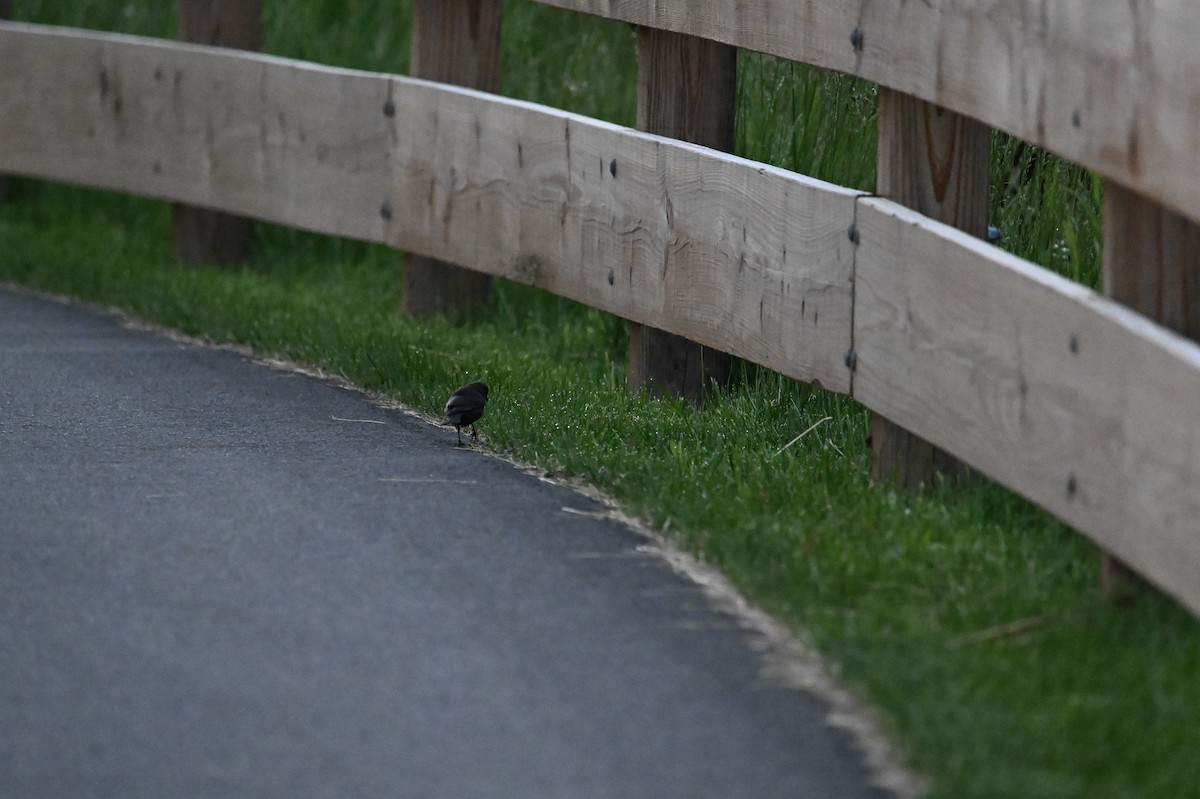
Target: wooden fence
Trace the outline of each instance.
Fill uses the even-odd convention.
[[[856,398],[873,410],[1048,509],[1200,614],[1200,347],[1142,314],[1009,254],[933,217],[970,229],[978,220],[977,159],[968,145],[993,125],[1049,148],[1116,180],[1106,210],[1105,280],[1110,292],[1194,337],[1199,323],[1200,115],[1200,14],[1188,0],[1040,0],[879,3],[860,0],[708,0],[702,2],[546,0],[555,5],[862,75],[894,91],[892,157],[900,163],[917,142],[944,171],[914,192],[901,166],[887,179],[893,199],[870,196],[707,148],[469,89],[177,42],[0,22],[0,171],[107,188],[392,246],[412,253],[533,285]]]

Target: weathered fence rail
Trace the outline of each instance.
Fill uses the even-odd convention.
[[[1200,608],[1200,348],[1112,301],[897,204],[719,152],[526,103],[429,82],[179,43],[4,22],[0,26],[0,171],[83,184],[181,202],[332,234],[373,241],[533,285],[745,358],[857,399],[1063,517],[1193,610]],[[842,4],[760,2],[758,23],[740,19],[731,0],[728,28],[716,29],[716,13],[635,17],[668,4],[561,3],[844,68],[846,56],[820,49],[843,20]],[[1158,158],[1176,158],[1180,171],[1155,195],[1193,216],[1200,207],[1200,179],[1179,178],[1200,161],[1178,147],[1200,128],[1194,118],[1180,134],[1136,135],[1143,172],[1125,176],[1140,191]],[[928,98],[945,103],[967,93],[954,69],[956,53],[939,55],[941,81]],[[873,63],[873,26],[851,19],[866,35],[855,63]],[[948,4],[938,21],[944,47],[960,4]],[[906,69],[905,49],[891,56],[898,73]],[[1098,99],[1085,113],[1099,119],[1106,110]],[[1034,141],[1056,142],[1052,124]],[[1035,30],[1060,30],[1043,16]],[[997,8],[992,15],[1001,22],[1014,12]],[[689,8],[723,9],[714,1]],[[915,23],[893,20],[898,31]]]
[[[842,393],[850,389],[844,354],[850,346],[852,245],[847,236],[858,193],[758,163],[528,103],[409,78],[331,68],[261,55],[158,40],[13,24],[0,28],[0,170],[184,202],[334,235],[374,241],[542,288],[638,322],[654,325]]]
[[[1200,348],[1111,300],[969,236],[883,200],[865,197],[856,204],[861,243],[855,258],[855,347],[859,355],[852,393],[862,403],[945,449],[1075,526],[1121,560],[1170,590],[1196,612],[1200,605]]]
[[[644,0],[536,0],[540,3],[710,39],[854,75],[965,115],[1055,152],[1200,221],[1200,83],[1200,63],[1194,43],[1200,40],[1200,17],[1193,0],[925,0],[918,2],[860,0],[694,0],[687,2],[648,2]]]

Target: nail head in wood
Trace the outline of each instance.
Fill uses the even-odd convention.
[[[857,27],[850,33],[850,41],[854,50],[860,53],[863,49],[864,39],[863,31]]]
[[[846,351],[844,358],[845,365],[852,371],[856,371],[857,359],[857,353],[852,347]]]
[[[615,178],[617,174],[617,161],[615,158],[610,161],[609,169],[611,176]]]
[[[392,217],[392,209],[389,201],[384,201],[380,208],[380,216],[384,219],[389,221]]]

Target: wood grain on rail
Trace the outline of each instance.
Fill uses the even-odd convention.
[[[850,389],[844,354],[850,344],[852,247],[847,235],[859,193],[718,152],[527,103],[398,76],[381,75],[174,42],[11,23],[0,26],[0,170],[194,204],[315,231],[377,242],[542,288],[640,323],[654,326],[842,393]]]
[[[1197,221],[1200,216],[1200,55],[1200,14],[1193,0],[1162,0],[1153,3],[1118,0],[928,0],[921,2],[879,2],[863,0],[537,0],[545,4],[710,39],[855,75],[976,119],[1051,150],[1161,202]]]
[[[856,398],[1062,518],[1192,609],[1200,613],[1200,534],[1200,348],[1099,294],[887,200],[872,198],[859,201],[855,316]]]

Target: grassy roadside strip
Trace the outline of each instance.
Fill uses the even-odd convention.
[[[842,679],[880,709],[915,767],[933,776],[935,797],[1183,797],[1200,785],[1200,624],[1152,591],[1142,591],[1131,608],[1110,608],[1096,597],[1093,547],[1065,527],[999,488],[980,482],[917,499],[866,484],[865,413],[856,403],[747,368],[730,393],[702,411],[625,395],[623,383],[624,323],[562,300],[501,282],[486,313],[469,323],[420,323],[397,317],[397,256],[387,249],[262,226],[258,252],[243,270],[188,270],[170,258],[168,210],[160,203],[14,180],[0,212],[0,279],[120,306],[158,323],[313,364],[435,414],[451,388],[472,377],[486,379],[494,390],[485,429],[489,446],[552,471],[586,479],[723,571],[744,591],[804,635],[839,666]],[[742,56],[740,152],[848,185],[870,188],[873,181],[872,89],[846,80],[816,80],[803,68],[756,56]],[[633,88],[628,31],[516,1],[506,11],[505,93],[629,123]],[[1087,282],[1095,281],[1098,183],[997,136],[993,206],[1008,247]],[[325,0],[266,3],[269,51],[364,68],[403,68],[407,3],[369,3],[350,22]],[[133,18],[101,19],[98,3],[16,3],[19,18],[163,34],[170,23],[129,3]]]

